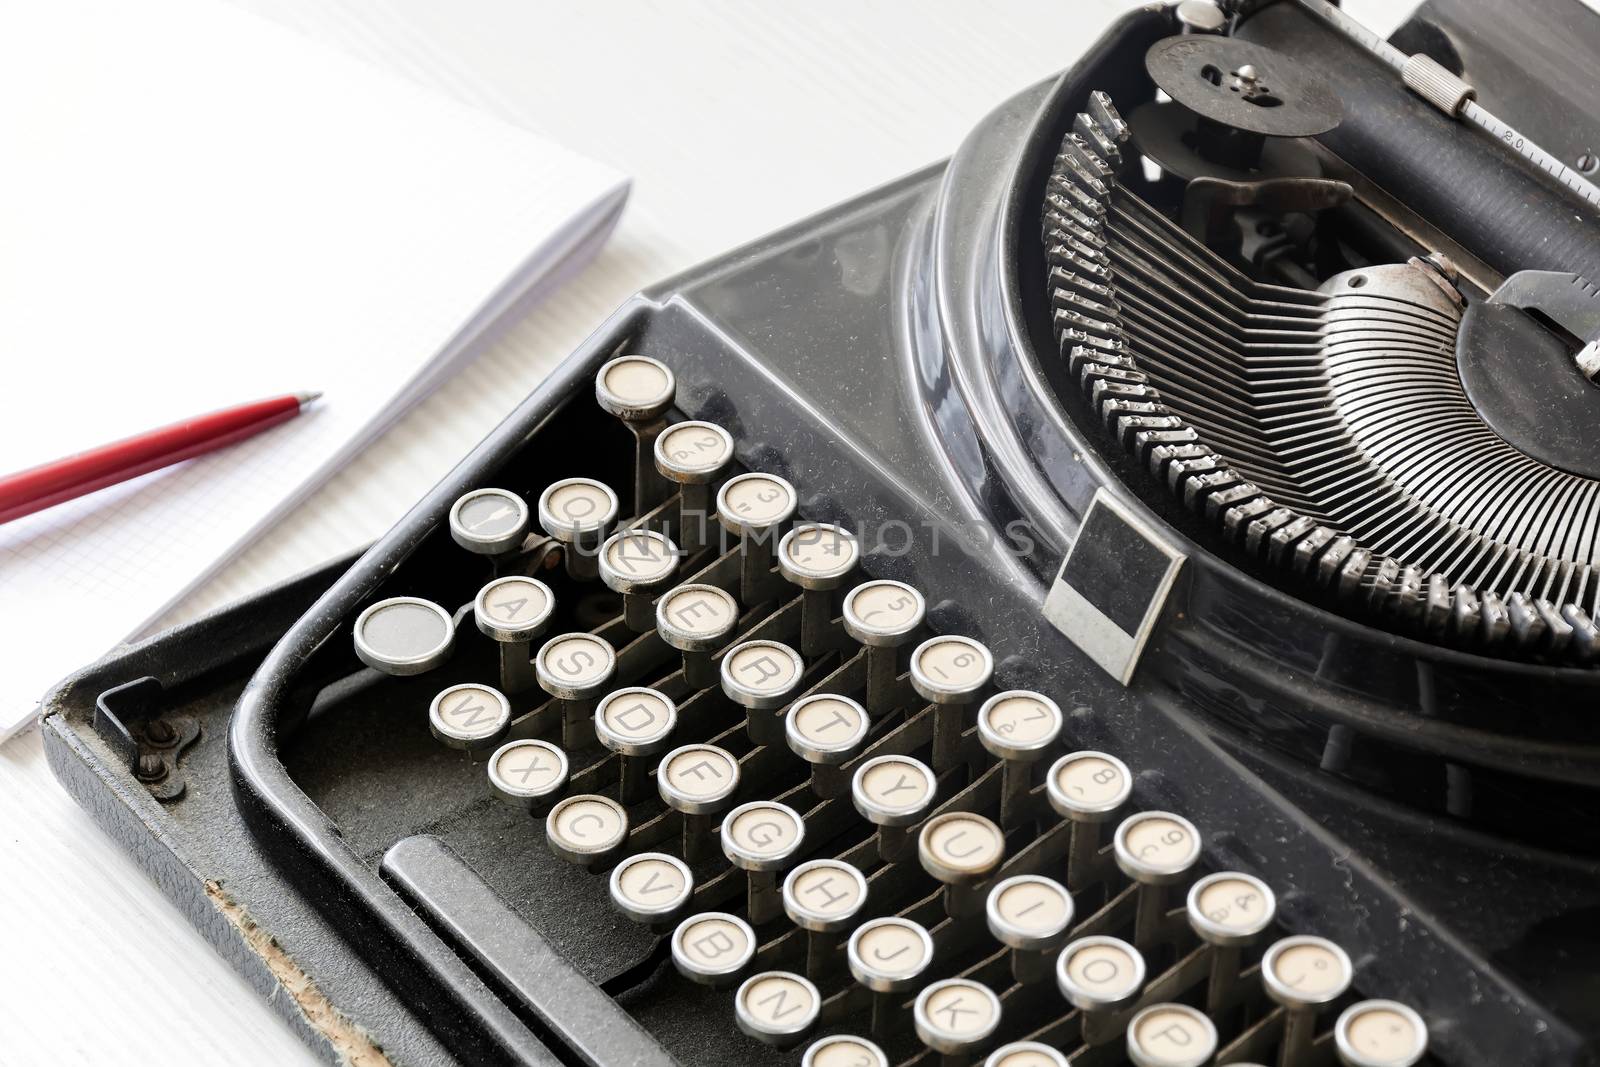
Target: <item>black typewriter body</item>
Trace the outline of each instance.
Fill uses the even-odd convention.
[[[1232,307],[1273,319],[1274,344],[1303,353],[1284,320],[1380,316],[1421,345],[1490,314],[1487,292],[1519,270],[1556,270],[1600,279],[1600,232],[1534,176],[1449,124],[1295,4],[1275,3],[1186,41],[1241,43],[1292,57],[1292,75],[1337,84],[1343,115],[1331,129],[1258,143],[1163,112],[1146,58],[1180,29],[1173,7],[1130,13],[1056,82],[1026,90],[991,113],[950,159],[644,292],[619,310],[391,532],[361,555],[86,668],[46,699],[44,726],[55,773],[323,1056],[344,1063],[795,1064],[818,1037],[859,1033],[895,1064],[976,1063],[1007,1041],[1038,1040],[1085,1066],[1134,1063],[1123,1030],[1149,1005],[1183,1004],[1215,1028],[1214,1062],[1320,1066],[1340,1062],[1334,1022],[1354,1002],[1400,1001],[1427,1022],[1427,1064],[1473,1067],[1600,1064],[1600,683],[1577,564],[1561,560],[1545,592],[1445,584],[1331,497],[1270,490],[1294,466],[1260,458],[1217,409],[1245,390],[1208,392],[1162,356],[1211,328],[1170,308]],[[546,582],[555,604],[532,649],[559,634],[592,634],[615,650],[608,688],[652,687],[677,705],[676,745],[716,744],[741,764],[737,792],[711,814],[674,811],[654,784],[664,750],[625,757],[582,730],[595,701],[533,685],[508,695],[513,720],[485,749],[448,748],[429,728],[429,703],[447,686],[502,682],[501,645],[474,625],[474,597],[490,579],[521,574]],[[474,554],[452,539],[450,513],[462,495],[491,486],[533,503],[568,477],[603,482],[618,499],[618,520],[692,543],[672,580],[722,587],[739,602],[734,628],[695,669],[639,606],[665,590],[621,594],[567,559],[582,553],[539,527],[501,555]],[[802,590],[726,523],[685,537],[686,490],[650,476],[650,436],[688,419],[722,426],[736,453],[720,479],[757,471],[794,487],[794,523],[831,523],[858,534],[861,564],[839,589]],[[1076,906],[1067,937],[1111,936],[1138,948],[1145,981],[1114,1005],[1070,1003],[1054,973],[1060,939],[1028,960],[987,926],[981,893],[1018,873],[1059,880]],[[858,923],[898,915],[930,933],[933,959],[911,984],[875,993],[851,972],[849,933],[803,930],[770,896],[789,869],[815,859],[843,859],[868,878]],[[751,920],[753,956],[736,978],[777,971],[814,982],[818,1016],[802,1034],[765,1034],[735,1017],[733,984],[693,981],[673,961],[677,924],[708,911]],[[440,604],[455,626],[449,653],[420,674],[365,667],[351,639],[362,611],[397,596]],[[1140,172],[1137,156],[1194,150],[1196,128],[1243,186],[1275,157],[1318,159],[1322,183],[1251,189],[1251,203],[1188,199],[1182,163]],[[1273,922],[1240,946],[1202,937],[1186,915],[1185,890],[1214,872],[1243,872],[1276,894]],[[1555,409],[1587,421],[1520,448],[1581,478],[1574,441],[1600,427],[1587,382],[1562,381],[1556,396],[1485,399],[1483,419],[1508,441]],[[1431,2],[1404,30],[1486,80],[1528,58],[1483,30],[1492,4]],[[867,710],[868,736],[840,766],[807,760],[783,738],[784,708],[816,692],[848,695]],[[885,754],[926,763],[938,787],[909,830],[870,821],[840,777]],[[1131,773],[1131,798],[1104,822],[1064,818],[1045,782],[1057,759],[1082,750],[1118,755]],[[728,809],[764,799],[804,816],[804,840],[775,874],[742,870],[717,845]],[[1264,988],[1262,954],[1298,936],[1324,937],[1348,954],[1349,980],[1324,1004],[1300,1005]],[[801,650],[800,673],[779,707],[750,707],[700,672],[749,639]],[[644,851],[686,859],[695,896],[655,922],[626,917],[609,896],[612,872]],[[986,699],[1016,689],[1044,694],[1061,712],[1059,731],[1039,753],[1006,759],[975,722]],[[1119,867],[1118,822],[1141,811],[1181,815],[1201,845],[1172,879]],[[547,843],[546,812],[572,795],[626,800],[626,841],[598,855],[562,857]],[[900,646],[862,642],[840,615],[847,590],[870,579],[919,590],[926,615]],[[508,739],[544,740],[567,758],[566,785],[527,808],[494,795],[485,766]],[[659,361],[676,379],[669,412],[625,422],[596,406],[596,373],[628,354]],[[959,976],[996,994],[999,1023],[980,1040],[919,1033],[918,991]],[[1001,833],[1004,857],[977,876],[935,869],[917,849],[927,821],[965,811]],[[959,695],[913,675],[908,660],[939,634],[981,642],[993,674]],[[1574,13],[1533,15],[1557,67],[1594,54],[1600,31]],[[1581,94],[1572,111],[1527,109],[1552,141],[1597,127]],[[1409,296],[1441,250],[1459,270],[1434,296]],[[1367,295],[1318,288],[1365,272],[1382,293]],[[1448,160],[1460,183],[1421,177],[1422,158]],[[1554,352],[1548,323],[1504,327]],[[1530,523],[1580,509],[1570,494]],[[1382,299],[1425,308],[1405,323]],[[1506,373],[1489,355],[1480,394]]]

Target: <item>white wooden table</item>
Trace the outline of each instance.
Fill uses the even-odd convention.
[[[646,284],[951,153],[969,128],[1008,95],[1070,63],[1131,1],[1111,0],[763,3],[747,0],[683,3],[544,4],[505,0],[238,0],[250,9],[610,163],[634,177],[634,193],[614,237],[595,263],[542,308],[515,325],[462,376],[501,384],[493,404],[464,402],[475,390],[449,384],[291,517],[163,621],[186,621],[380,534],[624,298]],[[68,798],[47,772],[37,731],[28,732],[0,750],[0,1064],[291,1064],[316,1062],[262,1000],[231,971],[134,865]],[[1346,9],[1387,33],[1405,12],[1384,0],[1350,0]]]

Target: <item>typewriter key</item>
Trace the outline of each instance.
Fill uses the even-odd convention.
[[[1121,1031],[1116,1013],[1132,1004],[1141,993],[1147,972],[1143,958],[1132,945],[1113,937],[1091,935],[1069,943],[1056,959],[1056,982],[1063,996],[1082,1013],[1082,1034],[1086,1045],[1097,1046],[1115,1039]]]
[[[757,945],[755,934],[745,921],[733,915],[719,912],[705,912],[686,918],[675,929],[670,942],[670,951],[676,969],[691,981],[708,986],[725,986],[733,982],[753,958]]]
[[[615,853],[627,841],[628,821],[625,809],[616,801],[600,795],[586,794],[569,797],[556,804],[550,811],[546,821],[547,840],[553,852],[565,860],[588,867],[600,863]]]
[[[527,533],[530,519],[528,506],[521,496],[503,489],[487,488],[470,491],[458,498],[451,507],[448,518],[450,533],[457,544],[471,552],[489,556],[496,556],[514,552],[522,545]]]
[[[1295,1067],[1308,1061],[1314,1037],[1318,1009],[1338,999],[1349,987],[1352,976],[1352,964],[1344,950],[1334,943],[1320,937],[1300,935],[1281,939],[1268,948],[1261,962],[1261,976],[1267,996],[1286,1008],[1280,1058],[1280,1067]]]
[[[575,579],[584,580],[595,578],[598,572],[597,551],[617,517],[619,508],[617,497],[610,487],[594,479],[578,477],[560,480],[547,487],[538,500],[538,517],[541,526],[550,537],[564,544],[567,573]]]
[[[804,842],[805,826],[802,816],[791,808],[778,802],[761,800],[743,804],[729,812],[723,820],[720,836],[724,854],[734,866],[748,873],[747,912],[752,923],[759,925],[777,916],[782,907],[775,873],[787,864]]]
[[[487,583],[479,592],[474,602],[474,619],[479,630],[499,644],[501,685],[509,693],[519,693],[532,687],[536,680],[531,660],[531,642],[544,632],[555,606],[555,599],[549,588],[537,579],[521,576],[506,576]]]
[[[1071,1067],[1065,1054],[1047,1045],[1031,1041],[1021,1041],[1007,1044],[991,1053],[984,1062],[984,1067]]]
[[[864,708],[851,698],[830,694],[815,694],[795,701],[785,718],[785,735],[790,748],[812,765],[811,790],[821,799],[845,795],[849,788],[849,781],[841,765],[859,752],[867,738],[870,724]]]
[[[1209,1017],[1196,1009],[1182,1004],[1163,1003],[1150,1006],[1137,1013],[1130,1022],[1126,1032],[1127,1054],[1134,1067],[1202,1067],[1210,1062],[1217,1049],[1217,1031]]]
[[[359,614],[353,628],[354,647],[358,658],[368,666],[382,673],[394,676],[409,676],[424,673],[444,663],[451,655],[455,630],[453,616],[439,605],[417,597],[402,596],[383,600],[369,606]]]
[[[1001,824],[1009,828],[1027,816],[1027,798],[1031,785],[1032,767],[1059,738],[1064,721],[1061,711],[1054,701],[1038,693],[1025,690],[1010,690],[991,697],[980,707],[977,718],[979,740],[988,752],[1004,761],[1002,772]]]
[[[493,790],[504,800],[517,806],[533,810],[555,796],[566,784],[569,772],[567,757],[561,749],[545,741],[529,739],[509,742],[495,751],[488,761],[487,772]]]
[[[881,1037],[890,1030],[898,999],[892,995],[912,988],[933,960],[933,941],[926,929],[912,920],[892,916],[872,920],[857,927],[848,940],[846,953],[848,967],[855,981],[873,992],[872,1027],[873,1033]]]
[[[675,702],[656,690],[643,687],[630,687],[617,690],[605,696],[596,707],[594,723],[596,734],[602,745],[619,755],[619,777],[621,798],[626,805],[641,798],[647,784],[649,767],[643,758],[661,752],[666,746],[678,719]]]
[[[768,971],[749,977],[735,994],[735,1012],[737,1025],[745,1033],[769,1045],[785,1047],[798,1041],[815,1025],[820,1014],[822,998],[816,987],[804,977],[786,971]]]
[[[1018,983],[1026,985],[1049,980],[1052,955],[1067,942],[1074,916],[1074,902],[1064,887],[1054,880],[1039,875],[1023,874],[1006,878],[991,889],[984,905],[989,932],[996,940],[1012,949],[1012,974]]]
[[[976,914],[983,908],[983,897],[979,887],[999,866],[1005,851],[1005,835],[993,822],[981,815],[962,811],[953,811],[934,817],[923,826],[918,842],[919,861],[928,874],[945,885],[944,901],[946,913],[957,919]]]
[[[792,517],[797,507],[798,497],[794,487],[783,478],[763,473],[747,473],[736,476],[724,483],[717,495],[717,515],[724,527],[740,535],[741,573],[740,598],[746,605],[754,605],[767,598],[770,585],[774,546],[779,528]]]
[[[1413,1009],[1401,1003],[1387,1000],[1369,1000],[1352,1005],[1340,1015],[1334,1030],[1335,1044],[1340,1062],[1346,1067],[1413,1067],[1428,1050],[1428,1032],[1424,1021]]]
[[[657,438],[654,447],[656,469],[663,477],[679,485],[681,515],[676,537],[686,551],[696,551],[707,545],[710,505],[709,486],[719,478],[734,458],[733,438],[723,428],[712,423],[695,421],[673,424]]]
[[[625,858],[612,870],[609,880],[610,897],[617,910],[634,921],[650,924],[664,922],[678,913],[690,900],[693,890],[693,876],[686,864],[675,856],[658,852],[645,852]]]
[[[718,683],[719,672],[710,652],[722,645],[733,631],[739,619],[739,606],[730,594],[718,587],[704,584],[684,584],[671,589],[658,600],[656,606],[656,626],[664,642],[683,653],[683,671],[686,683],[694,689],[706,689]]]
[[[1143,950],[1160,936],[1167,910],[1168,888],[1184,880],[1200,857],[1200,835],[1189,821],[1170,812],[1143,812],[1130,816],[1119,825],[1114,838],[1114,854],[1119,869],[1138,884],[1134,943]]]
[[[1275,916],[1275,896],[1268,886],[1253,876],[1235,872],[1218,872],[1202,878],[1191,887],[1187,899],[1187,919],[1197,935],[1211,946],[1212,959],[1207,994],[1207,1011],[1215,1015],[1232,1005],[1240,973],[1241,948],[1254,942],[1271,924]]]
[[[985,985],[968,979],[952,978],[933,983],[919,992],[913,1007],[914,1026],[918,1037],[928,1047],[944,1055],[946,1065],[966,1062],[965,1057],[987,1042],[999,1025],[1002,1007],[997,996]]]
[[[932,804],[937,790],[937,781],[932,771],[918,760],[908,756],[886,755],[869,760],[858,767],[852,779],[851,788],[853,804],[862,816],[878,827],[878,853],[883,862],[899,862],[909,848],[909,828],[921,820]]]
[[[843,604],[843,621],[847,633],[866,647],[867,667],[867,708],[875,718],[893,710],[898,672],[896,648],[908,641],[924,620],[926,609],[922,595],[911,586],[896,581],[876,580],[862,583],[846,594]]]
[[[625,624],[636,632],[647,632],[655,626],[653,598],[671,584],[678,568],[680,554],[676,545],[663,534],[640,528],[633,528],[613,534],[604,544],[598,558],[600,577],[607,587],[623,595]]]
[[[891,1067],[888,1058],[879,1046],[868,1040],[850,1035],[835,1035],[819,1039],[809,1046],[802,1057],[801,1067]]]
[[[494,746],[511,722],[511,705],[505,696],[493,688],[476,683],[463,683],[443,689],[432,701],[429,710],[430,730],[435,738],[451,748],[477,750]]]
[[[775,710],[788,704],[804,675],[806,665],[800,655],[788,646],[776,641],[756,640],[741,643],[728,651],[722,658],[720,670],[722,692],[734,703],[747,709],[747,732],[754,743],[773,746],[783,734],[782,718]]]
[[[675,396],[675,380],[672,371],[663,362],[641,355],[626,355],[607,362],[595,376],[596,399],[602,409],[622,420],[634,435],[636,446],[634,515],[642,515],[666,496],[665,484],[653,465],[654,446],[666,424],[661,418],[671,406]]]
[[[1114,817],[1131,795],[1132,776],[1125,764],[1115,757],[1101,752],[1085,750],[1064,755],[1052,765],[1046,777],[1046,795],[1053,810],[1073,823],[1069,848],[1067,883],[1069,889],[1077,890],[1095,879],[1100,845],[1100,825]]]
[[[785,579],[802,589],[801,651],[808,656],[819,656],[832,645],[833,593],[855,569],[860,557],[859,542],[850,532],[836,525],[809,523],[796,526],[780,540],[777,553],[778,568]]]
[[[851,864],[836,859],[820,859],[801,864],[788,874],[782,886],[784,912],[794,924],[807,932],[807,974],[814,979],[820,978],[828,969],[841,932],[853,922],[867,899],[868,885],[862,873]]]
[[[615,669],[615,653],[608,641],[587,633],[569,633],[550,639],[539,650],[535,658],[535,673],[540,686],[557,701],[562,709],[562,742],[569,748],[580,749],[595,741],[592,720],[595,699],[610,685]]]
[[[684,858],[692,861],[703,855],[710,833],[710,817],[728,807],[739,783],[739,765],[737,760],[725,750],[708,744],[691,744],[672,750],[661,761],[657,770],[657,786],[663,801],[681,814]]]
[[[910,660],[910,673],[913,686],[917,693],[936,706],[932,758],[935,771],[946,771],[956,763],[961,735],[964,728],[964,710],[992,677],[993,661],[989,650],[982,644],[969,638],[952,635],[940,635],[925,641],[914,650]]]

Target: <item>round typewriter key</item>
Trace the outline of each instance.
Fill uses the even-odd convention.
[[[557,794],[566,784],[569,772],[568,758],[561,749],[547,742],[529,739],[509,742],[495,751],[488,761],[487,770],[492,789],[504,800],[522,807],[532,809]]]
[[[1388,1000],[1369,1000],[1352,1005],[1339,1016],[1334,1032],[1336,1049],[1341,1063],[1346,1067],[1411,1067],[1423,1057],[1428,1048],[1428,1032],[1424,1021],[1413,1009],[1401,1003]]]
[[[1275,916],[1275,896],[1269,887],[1253,876],[1235,872],[1218,872],[1201,878],[1190,888],[1186,907],[1189,924],[1200,938],[1212,946],[1210,976],[1207,991],[1207,1011],[1215,1015],[1234,1001],[1233,992],[1238,984],[1241,966],[1241,948],[1254,942],[1271,924]]]
[[[693,877],[687,865],[673,855],[657,852],[647,852],[628,857],[613,867],[609,880],[610,897],[618,911],[637,922],[652,924],[666,921],[679,912],[690,900],[693,889]]]
[[[1027,797],[1031,786],[1032,767],[1059,738],[1064,720],[1058,704],[1041,694],[1025,690],[1010,690],[991,697],[979,708],[977,726],[980,742],[988,752],[1004,761],[1002,773],[1001,824],[1011,827],[1027,815]]]
[[[1086,1044],[1099,1045],[1115,1038],[1120,1032],[1115,1013],[1132,1004],[1141,994],[1147,970],[1143,958],[1133,946],[1113,937],[1089,936],[1070,942],[1056,959],[1056,982],[1063,996],[1082,1013],[1082,1033]]]
[[[762,800],[743,804],[729,812],[723,820],[720,836],[724,853],[731,863],[748,873],[747,913],[753,923],[761,924],[775,917],[782,908],[775,872],[787,864],[804,841],[805,825],[800,814],[782,803]]]
[[[1005,851],[1005,837],[999,827],[982,815],[954,810],[937,816],[925,823],[919,836],[918,853],[921,865],[928,874],[945,885],[945,908],[948,914],[958,918],[976,914],[982,908],[983,898],[978,885],[989,878],[999,866]]]
[[[510,724],[512,712],[510,703],[504,695],[491,687],[475,683],[465,683],[448,687],[435,696],[429,707],[429,728],[436,739],[452,748],[475,750],[492,747]]]
[[[846,953],[848,968],[855,981],[873,992],[872,1029],[879,1037],[890,1031],[899,999],[892,995],[912,988],[933,960],[933,941],[926,929],[917,923],[900,917],[886,917],[869,921],[857,927],[848,940]]]
[[[1113,842],[1114,855],[1118,868],[1138,884],[1134,943],[1142,949],[1160,937],[1168,908],[1168,888],[1186,879],[1200,856],[1200,835],[1189,821],[1170,812],[1138,812],[1119,823]]]
[[[603,746],[619,755],[619,781],[623,802],[631,804],[640,799],[647,785],[649,767],[642,758],[656,754],[665,748],[677,721],[676,704],[658,690],[642,687],[630,687],[614,691],[603,698],[596,707],[594,722],[596,735]]]
[[[1261,977],[1267,995],[1286,1009],[1280,1059],[1283,1064],[1305,1063],[1313,1043],[1318,1009],[1344,995],[1352,980],[1352,966],[1348,955],[1336,944],[1320,937],[1301,935],[1281,939],[1268,948],[1261,961]]]
[[[614,651],[608,641],[587,633],[569,633],[552,638],[539,649],[534,661],[536,678],[543,689],[559,702],[562,708],[563,744],[576,749],[585,747],[595,741],[592,720],[594,701],[609,685],[614,674],[616,661]]]
[[[1021,1041],[1007,1044],[996,1050],[984,1061],[984,1067],[1072,1067],[1065,1054],[1045,1044],[1031,1041]]]
[[[675,587],[661,596],[656,605],[656,627],[666,644],[683,652],[683,670],[686,683],[697,690],[718,684],[719,674],[710,653],[723,645],[736,627],[740,608],[731,594],[716,586],[705,584],[686,584]]]
[[[868,889],[866,879],[856,867],[843,861],[832,859],[820,859],[801,864],[788,874],[782,886],[782,900],[785,913],[796,926],[807,931],[807,974],[816,980],[828,970],[838,942],[837,935],[852,923],[866,900]]]
[[[824,799],[843,795],[849,788],[849,780],[840,765],[857,754],[866,741],[870,725],[865,709],[851,698],[830,694],[816,694],[796,700],[785,717],[785,736],[790,749],[812,765],[811,788],[817,796]]]
[[[625,809],[616,801],[604,796],[587,794],[569,797],[556,804],[548,814],[546,822],[547,839],[553,852],[565,860],[585,866],[596,864],[613,854],[626,842],[628,821]]]
[[[684,857],[692,861],[703,855],[710,833],[710,817],[728,807],[739,783],[739,763],[727,750],[706,744],[691,744],[674,749],[663,758],[657,768],[657,787],[665,803],[681,814]]]
[[[1132,775],[1122,761],[1105,753],[1087,750],[1071,753],[1057,760],[1046,774],[1046,794],[1051,807],[1060,815],[1073,823],[1069,848],[1067,886],[1075,890],[1097,879],[1101,835],[1100,824],[1112,818],[1131,796]]]
[[[782,731],[782,719],[772,711],[788,704],[804,676],[805,663],[799,654],[784,644],[775,641],[758,640],[741,643],[730,650],[721,658],[721,689],[731,701],[747,710],[747,731],[754,742],[764,745],[773,745]]]
[[[516,693],[530,688],[536,682],[531,661],[531,642],[544,632],[555,606],[554,595],[544,583],[531,577],[515,575],[493,579],[479,591],[474,602],[474,619],[478,629],[499,644],[501,683],[507,692]]]
[[[680,554],[676,545],[663,534],[640,528],[633,528],[613,534],[604,544],[598,558],[600,577],[607,587],[623,595],[625,623],[636,632],[646,632],[654,627],[655,619],[652,598],[673,582],[678,566]]]
[[[849,1035],[837,1035],[819,1039],[811,1044],[802,1057],[801,1067],[891,1067],[886,1055],[878,1045],[865,1039]]]
[[[1128,1056],[1134,1067],[1202,1067],[1210,1062],[1217,1049],[1217,1031],[1209,1017],[1196,1009],[1182,1004],[1162,1003],[1145,1008],[1136,1014],[1127,1027],[1126,1045]]]
[[[794,487],[783,478],[763,473],[747,473],[730,478],[719,490],[716,504],[719,521],[728,529],[740,534],[741,572],[740,596],[744,603],[753,605],[767,598],[773,559],[773,549],[779,527],[793,517],[799,499]]]
[[[926,700],[935,705],[935,714],[932,762],[934,769],[940,772],[950,769],[958,760],[960,739],[964,728],[965,708],[992,677],[993,661],[989,650],[982,644],[969,638],[953,635],[940,635],[925,641],[915,649],[910,658],[910,672],[913,688]]]
[[[842,606],[843,625],[850,636],[866,647],[867,685],[867,707],[874,716],[887,714],[895,703],[898,666],[897,648],[909,641],[925,619],[926,607],[924,598],[915,588],[900,582],[887,580],[875,580],[859,584],[845,595]]]
[[[757,945],[756,937],[750,926],[737,916],[719,912],[707,912],[691,916],[680,923],[674,931],[669,945],[676,970],[692,981],[708,986],[724,986],[732,983],[753,958]]]
[[[735,994],[736,1023],[742,1031],[767,1044],[782,1047],[796,1043],[815,1025],[820,1014],[822,998],[816,987],[804,977],[786,971],[768,971],[747,978]]]
[[[913,1005],[914,1026],[919,1039],[928,1047],[947,1056],[961,1055],[975,1051],[993,1035],[1000,1022],[1001,1006],[999,999],[988,987],[969,979],[953,978],[933,983],[919,993]]]
[[[668,495],[669,487],[653,465],[654,447],[666,425],[663,416],[672,405],[675,395],[675,380],[672,372],[663,362],[640,355],[626,355],[610,361],[601,367],[595,378],[595,393],[599,407],[623,421],[635,438],[634,515],[643,515]]]
[[[878,847],[880,858],[891,863],[900,860],[909,847],[909,835],[905,830],[922,819],[933,803],[938,783],[931,769],[912,757],[899,755],[885,755],[868,760],[857,768],[851,783],[852,801],[858,813],[878,827]]]
[[[619,508],[617,497],[610,487],[594,479],[578,477],[560,480],[547,487],[538,500],[538,514],[540,525],[550,537],[566,545],[565,557],[569,575],[577,580],[593,579],[599,571],[595,553],[607,531],[616,520]]]
[[[448,520],[451,535],[457,544],[475,553],[492,556],[513,552],[521,546],[527,534],[530,518],[527,503],[518,495],[502,489],[486,488],[468,492],[456,500],[450,510]]]
[[[778,568],[785,579],[802,589],[801,651],[808,656],[821,655],[835,643],[835,636],[832,630],[834,592],[856,568],[860,555],[859,542],[850,532],[837,525],[814,523],[807,523],[796,526],[780,540],[777,553]]]
[[[369,606],[359,614],[353,628],[354,647],[358,658],[368,666],[382,673],[394,676],[409,676],[424,673],[444,663],[452,652],[455,629],[453,617],[439,605],[417,597],[402,596],[383,600]]]
[[[1040,875],[1022,874],[1002,880],[991,889],[984,905],[989,932],[999,941],[1012,949],[1012,972],[1019,985],[1049,980],[1051,966],[1050,955],[1066,943],[1074,917],[1074,902],[1065,888],[1053,880]]]
[[[675,378],[670,368],[658,360],[640,355],[625,355],[605,363],[596,375],[595,386],[597,400],[602,409],[624,421],[637,422],[654,420],[664,414],[672,405],[675,395]]]
[[[694,421],[675,424],[666,429],[655,441],[654,450],[655,465],[658,473],[671,482],[679,483],[680,520],[677,530],[678,540],[687,551],[695,551],[707,545],[710,504],[709,485],[720,477],[734,458],[734,446],[731,436],[721,427],[709,422]]]

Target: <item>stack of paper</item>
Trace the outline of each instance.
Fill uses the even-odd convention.
[[[0,346],[7,378],[0,392],[0,470],[12,471],[210,410],[276,394],[321,389],[325,398],[306,414],[237,446],[0,526],[0,738],[26,722],[49,684],[136,632],[276,519],[471,356],[484,331],[510,307],[549,285],[602,243],[628,194],[624,177],[541,139],[386,75],[213,0],[59,0],[11,7],[0,42],[0,137],[8,159],[0,194]]]

